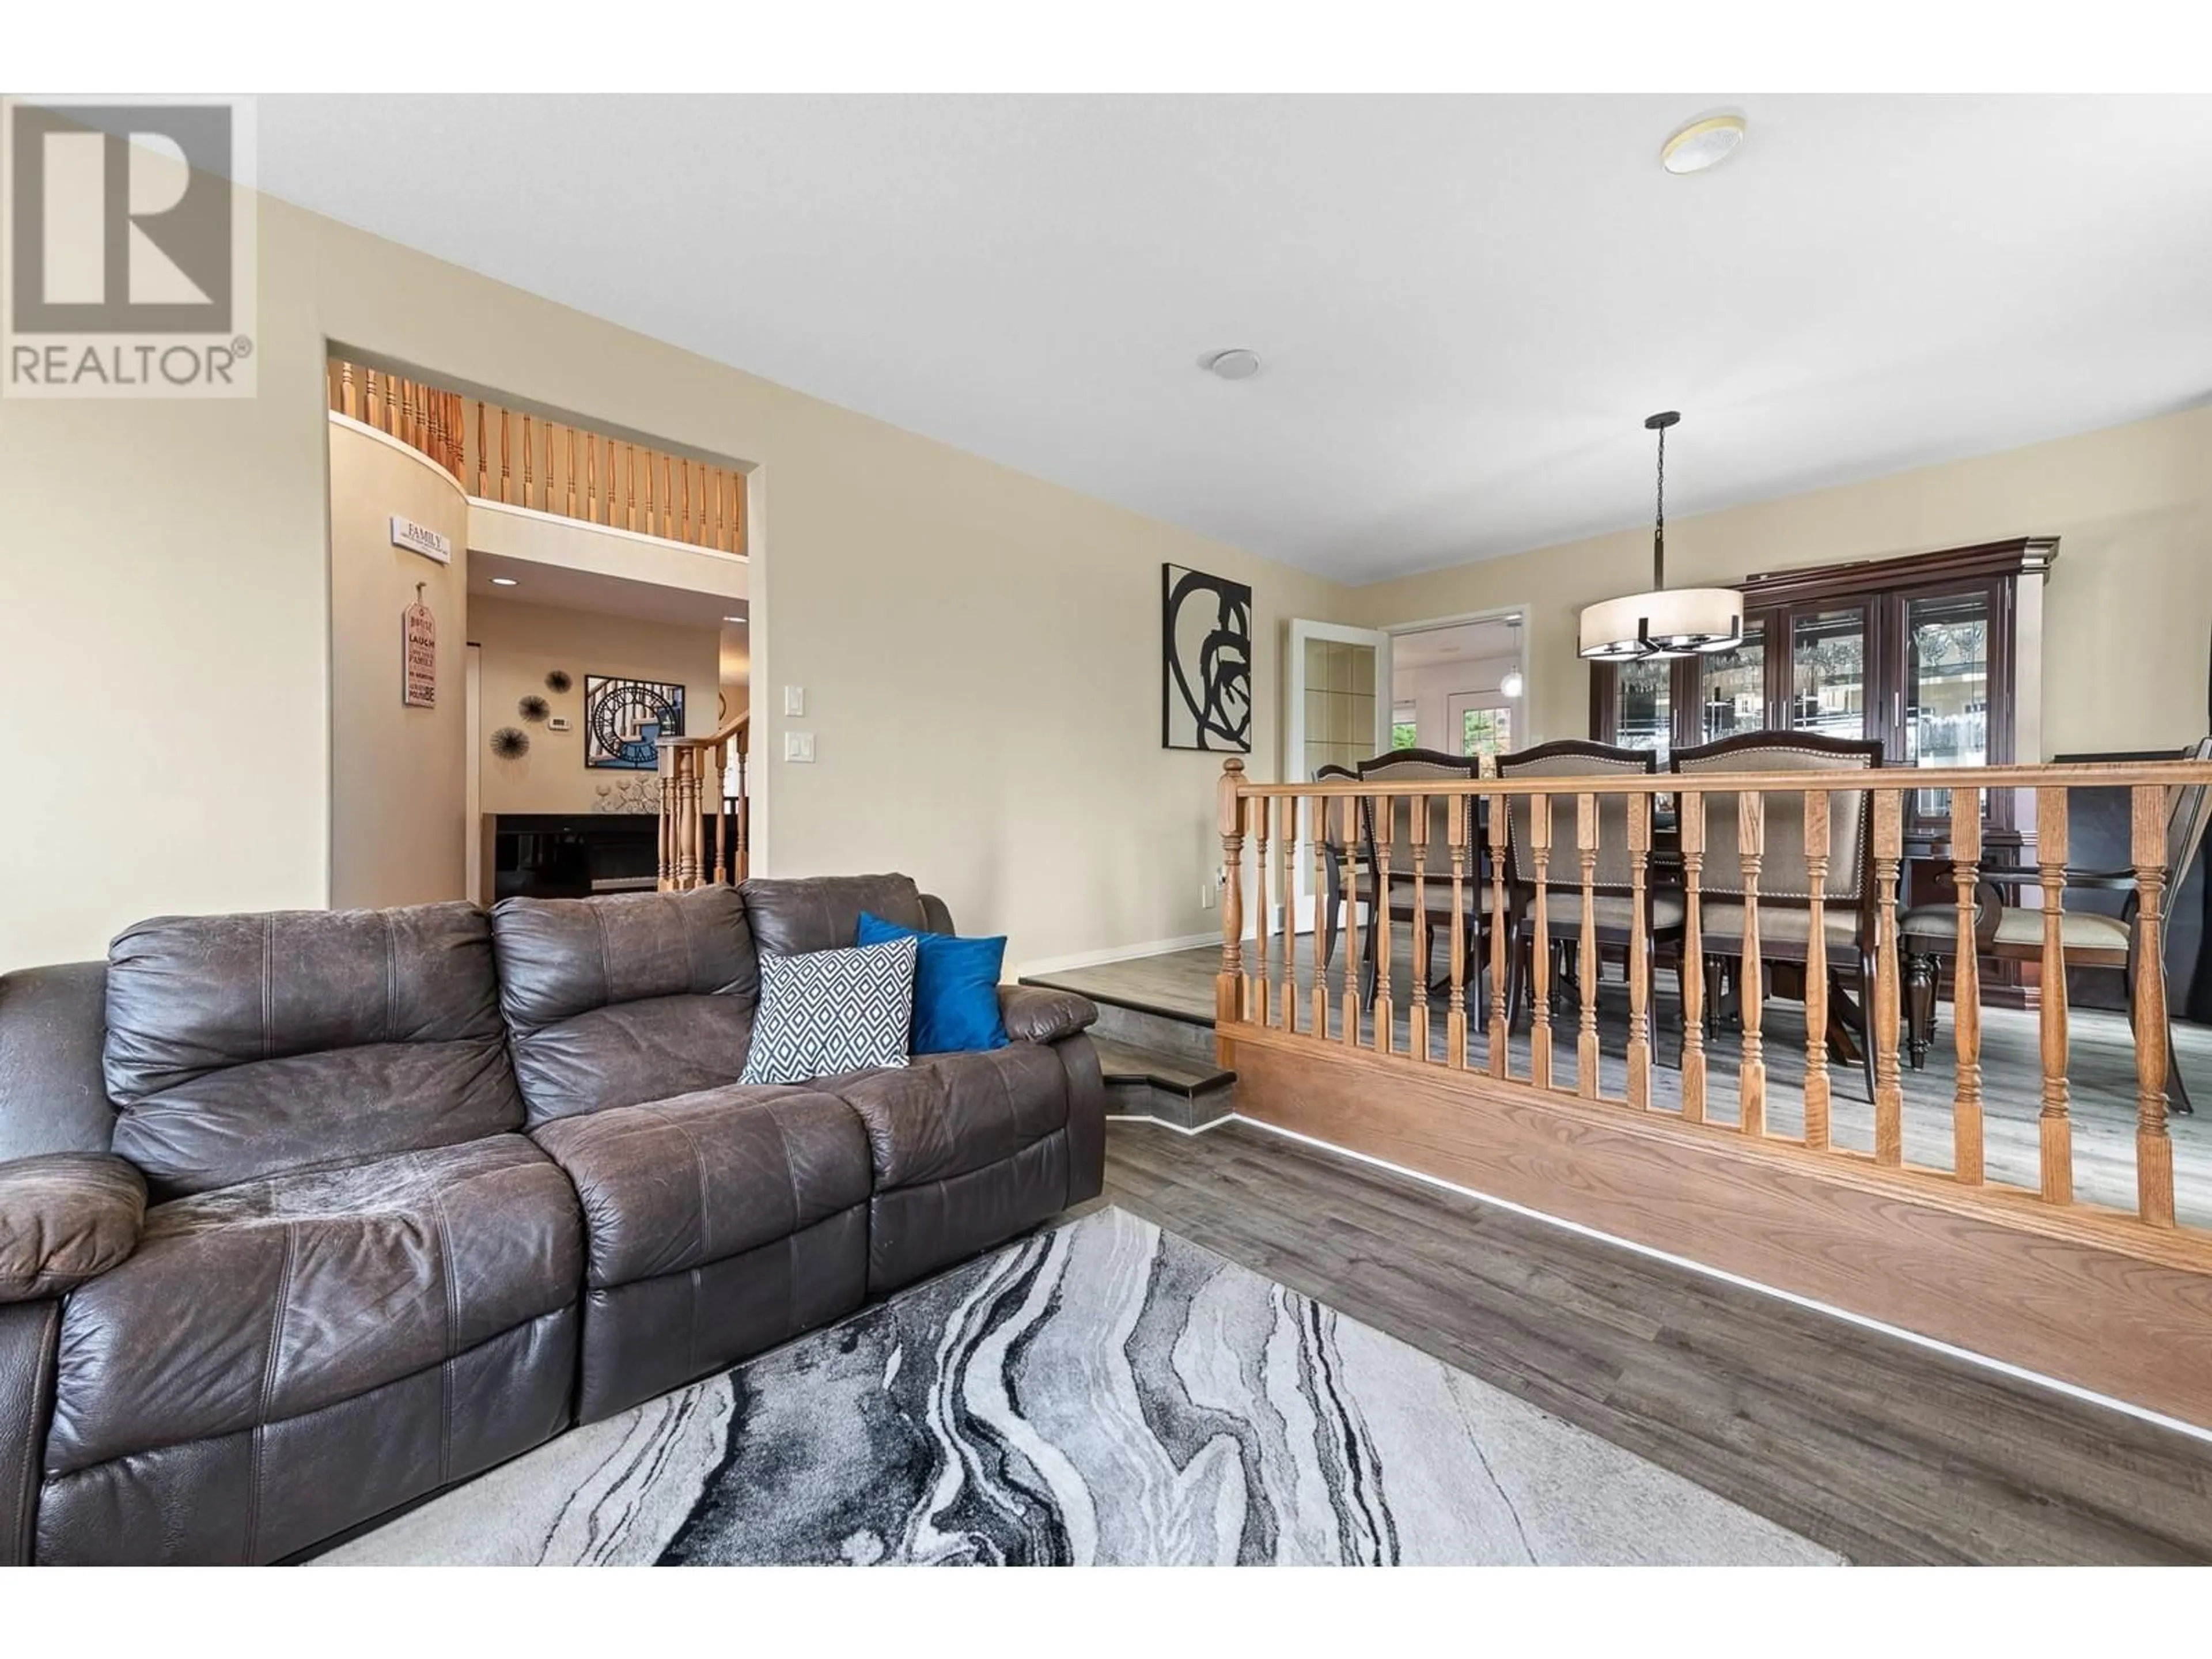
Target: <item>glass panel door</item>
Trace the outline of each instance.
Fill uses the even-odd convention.
[[[1989,763],[1989,713],[1990,676],[1990,594],[1986,588],[1905,600],[1905,764],[1922,768],[1982,766]],[[1915,817],[1948,819],[1949,791],[1920,790],[1912,797]]]
[[[1869,679],[1870,632],[1868,605],[1853,605],[1792,614],[1790,621],[1791,659],[1790,720],[1791,729],[1848,738],[1863,738],[1869,734]]]
[[[1673,660],[1662,659],[1624,660],[1616,665],[1615,743],[1620,747],[1657,751],[1663,769],[1671,743],[1673,701]]]
[[[1765,628],[1762,621],[1747,619],[1743,641],[1732,651],[1704,656],[1695,659],[1699,682],[1699,742],[1707,742],[1762,729],[1767,725]]]
[[[1393,690],[1392,636],[1386,632],[1296,618],[1289,623],[1286,726],[1280,778],[1291,781],[1309,781],[1323,765],[1351,768],[1393,749],[1399,704]],[[1292,861],[1297,872],[1297,927],[1310,927],[1312,882],[1310,854]]]

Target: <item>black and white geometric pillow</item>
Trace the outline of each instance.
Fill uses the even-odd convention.
[[[742,1081],[745,1084],[791,1084],[869,1068],[907,1066],[918,941],[910,937],[879,945],[787,956],[762,954],[760,1000]]]

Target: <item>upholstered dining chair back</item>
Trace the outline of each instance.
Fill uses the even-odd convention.
[[[1391,818],[1389,837],[1390,866],[1394,877],[1411,878],[1414,869],[1414,808],[1413,796],[1425,783],[1472,781],[1478,774],[1478,759],[1415,749],[1397,750],[1360,763],[1358,775],[1361,783],[1412,792],[1395,794],[1389,800]],[[1450,801],[1440,794],[1427,800],[1424,860],[1426,873],[1449,872],[1451,852]],[[1376,801],[1363,798],[1361,804],[1362,835],[1371,857],[1376,850],[1380,824]],[[1462,812],[1461,846],[1471,854],[1475,845],[1474,799],[1469,796],[1468,809]]]
[[[2212,792],[2202,784],[2176,786],[2170,793],[2167,831],[2167,878],[2163,897],[2163,920],[2171,915],[2175,899],[2194,862],[2212,817]],[[2183,752],[2181,758],[2198,762],[2212,761],[2212,737],[2206,737]]]
[[[1581,871],[1577,825],[1577,804],[1573,794],[1539,796],[1508,796],[1508,875],[1519,888],[1532,888],[1535,879],[1530,839],[1534,813],[1548,810],[1551,814],[1547,887],[1581,889]],[[1656,753],[1578,740],[1561,740],[1497,757],[1498,782],[1508,787],[1516,777],[1589,776],[1599,787],[1609,777],[1648,775],[1657,770]],[[1598,846],[1593,880],[1597,891],[1620,893],[1632,890],[1632,861],[1628,835],[1629,798],[1626,794],[1598,793],[1595,787]]]
[[[1854,772],[1880,768],[1883,758],[1881,742],[1778,732],[1750,733],[1674,751],[1671,769],[1686,775],[1745,772]],[[1765,793],[1759,891],[1762,901],[1810,901],[1809,869],[1804,854],[1805,815],[1802,794],[1795,791]],[[1832,904],[1858,903],[1870,890],[1871,792],[1863,789],[1833,789],[1829,792],[1829,861],[1823,896]],[[1746,890],[1741,858],[1741,797],[1734,792],[1705,793],[1701,890],[1709,897],[1740,897]],[[1680,807],[1694,811],[1694,799],[1685,793]]]
[[[1321,838],[1333,864],[1340,862],[1344,850],[1340,811],[1337,800],[1325,799],[1319,804],[1323,807]],[[1352,769],[1332,763],[1323,765],[1314,771],[1311,781],[1317,783],[1340,782],[1357,782],[1359,775]]]

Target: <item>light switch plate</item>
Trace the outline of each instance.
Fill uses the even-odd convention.
[[[783,712],[786,716],[803,716],[805,713],[805,692],[802,685],[787,685],[784,689]]]
[[[785,758],[787,762],[805,763],[812,763],[815,759],[814,733],[809,732],[787,731],[785,734]]]

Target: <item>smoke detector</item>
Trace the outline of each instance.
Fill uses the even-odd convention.
[[[1224,380],[1237,381],[1251,378],[1260,371],[1261,361],[1255,353],[1247,349],[1236,348],[1218,351],[1202,359],[1200,364],[1202,368]]]

